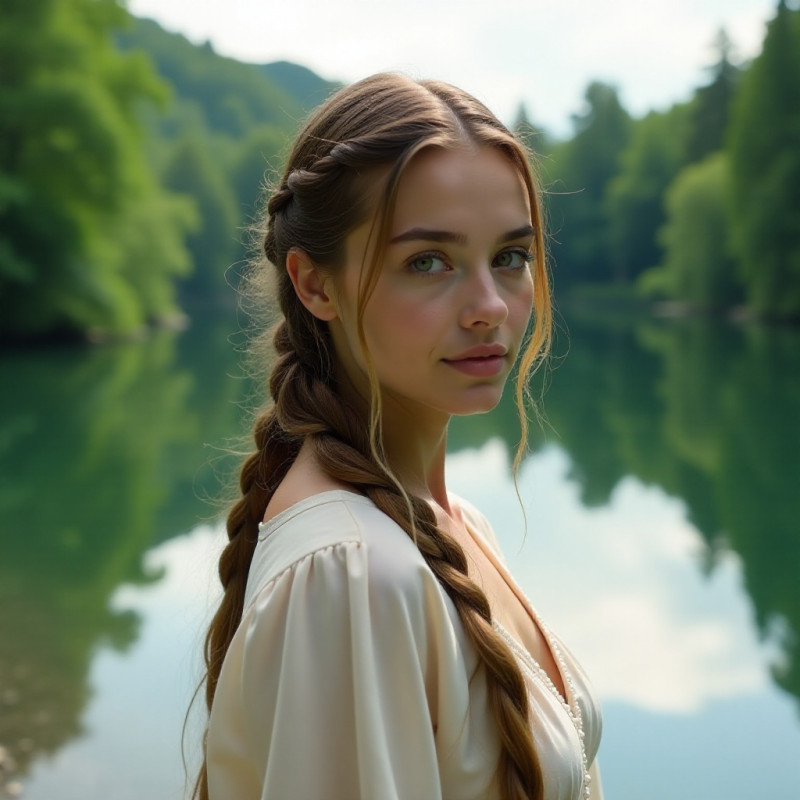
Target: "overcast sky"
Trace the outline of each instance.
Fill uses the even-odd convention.
[[[128,9],[138,16],[149,17],[196,42],[210,40],[218,53],[246,61],[261,63],[284,59],[307,66],[325,78],[351,82],[376,71],[399,70],[418,78],[439,78],[463,87],[484,101],[507,123],[512,123],[521,100],[533,121],[559,136],[571,133],[570,115],[581,110],[584,90],[592,79],[616,84],[625,107],[636,116],[687,98],[693,89],[707,80],[704,69],[716,59],[712,44],[719,28],[724,25],[741,60],[758,54],[766,23],[774,14],[776,0],[496,0],[393,0],[281,0],[129,0]]]

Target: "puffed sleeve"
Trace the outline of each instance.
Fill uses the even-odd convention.
[[[453,611],[407,535],[390,531],[388,535],[367,540],[359,533],[349,540],[319,547],[288,563],[257,592],[247,608],[223,666],[212,709],[207,747],[210,800],[383,800],[442,797],[441,771],[463,734],[469,709],[470,666],[458,644]],[[319,523],[329,526],[340,509],[333,507]],[[460,753],[461,766],[470,760]]]

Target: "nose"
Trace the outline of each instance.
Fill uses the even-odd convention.
[[[479,271],[469,280],[464,284],[464,299],[461,315],[461,325],[467,328],[482,327],[493,328],[499,326],[507,319],[509,310],[506,301],[501,294],[491,267]]]

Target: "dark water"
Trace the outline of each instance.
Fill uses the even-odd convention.
[[[800,579],[800,331],[686,321],[615,323],[569,319],[569,353],[550,375],[545,404],[549,425],[521,470],[519,482],[527,516],[527,539],[507,465],[518,436],[513,405],[505,401],[495,413],[453,423],[449,483],[480,506],[494,523],[514,572],[534,603],[583,660],[604,701],[606,729],[601,755],[608,800],[800,798]],[[164,333],[144,343],[99,348],[4,354],[0,359],[0,781],[0,799],[21,788],[30,800],[182,797],[180,730],[198,669],[196,656],[204,617],[214,600],[214,559],[221,540],[217,506],[207,500],[236,459],[224,454],[225,441],[241,432],[241,402],[248,389],[228,338],[233,322],[207,317],[182,334]]]

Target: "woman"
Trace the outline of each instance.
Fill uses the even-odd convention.
[[[516,798],[567,800],[599,795],[597,782],[589,783],[600,732],[599,714],[581,669],[537,617],[503,565],[492,530],[476,509],[445,491],[444,462],[448,421],[452,415],[486,412],[496,405],[519,355],[517,398],[524,433],[522,402],[526,378],[547,351],[551,315],[539,201],[524,149],[484,106],[452,86],[380,74],[341,91],[312,116],[294,142],[282,183],[268,201],[262,260],[277,267],[277,293],[283,318],[273,337],[278,356],[269,380],[273,404],[255,423],[256,452],[243,464],[240,499],[228,517],[229,542],[219,561],[224,597],[206,638],[207,694],[210,716],[198,796],[215,800],[406,800]],[[258,291],[271,267],[256,263],[251,285]]]

